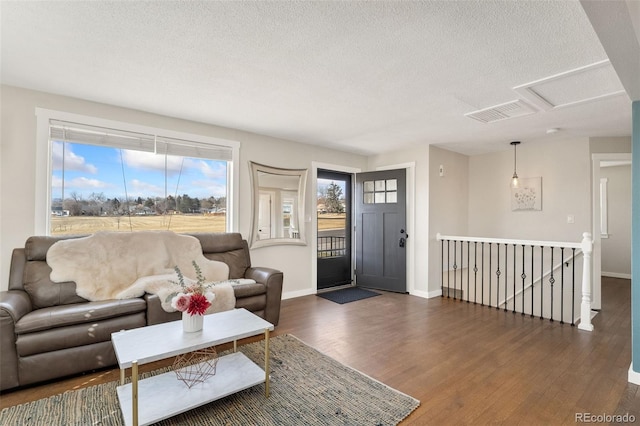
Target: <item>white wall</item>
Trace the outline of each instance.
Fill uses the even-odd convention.
[[[601,264],[602,275],[624,278],[631,278],[631,165],[626,166],[604,167],[600,168],[600,176],[607,179],[608,193],[608,229],[609,237],[601,240],[602,251]]]
[[[468,234],[469,157],[464,155],[436,147],[431,145],[429,153],[429,181],[430,203],[428,216],[429,220],[429,251],[431,255],[429,259],[429,295],[441,294],[441,251],[440,244],[435,237],[438,232],[444,235],[464,236]],[[443,176],[440,176],[440,166],[443,166]]]
[[[367,161],[363,156],[286,141],[232,129],[209,125],[66,97],[7,86],[1,86],[0,200],[0,290],[7,289],[11,252],[14,247],[21,247],[29,236],[34,235],[35,223],[35,168],[44,166],[35,164],[36,152],[36,107],[68,112],[107,119],[237,141],[241,143],[239,165],[240,169],[239,230],[246,239],[249,235],[251,215],[251,194],[248,161],[251,160],[278,167],[299,168],[310,168],[313,161],[356,167],[364,169]],[[303,246],[281,246],[260,248],[252,251],[252,263],[257,266],[267,266],[282,270],[284,274],[284,298],[288,293],[297,294],[315,291],[311,287],[311,245]],[[306,212],[315,211],[315,193],[308,179]],[[311,227],[307,226],[307,240],[311,240]]]
[[[575,139],[540,141],[530,144],[523,142],[517,149],[517,172],[520,178],[535,177],[542,177],[542,211],[512,212],[510,200],[510,182],[513,171],[513,149],[500,152],[470,157],[469,162],[469,235],[479,237],[488,237],[577,242],[581,241],[583,232],[591,232],[591,183],[590,179],[591,163],[588,138],[573,138]],[[567,223],[567,215],[574,215],[574,224]]]
[[[631,153],[632,142],[631,141],[631,137],[597,137],[589,139],[590,149],[591,153]]]

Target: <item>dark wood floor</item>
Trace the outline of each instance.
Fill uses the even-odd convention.
[[[290,333],[337,360],[422,401],[420,406],[402,425],[484,424],[491,423],[520,424],[575,424],[576,413],[609,414],[633,413],[640,422],[640,393],[638,386],[627,384],[627,374],[631,357],[630,324],[630,280],[604,278],[603,283],[603,310],[593,321],[596,331],[589,333],[574,327],[444,298],[427,299],[390,293],[341,306],[313,295],[283,301],[281,321],[273,335]],[[0,406],[5,407],[74,389],[118,379],[118,369],[113,369],[26,389],[5,393],[0,396]],[[156,362],[145,369],[155,368],[164,364]]]

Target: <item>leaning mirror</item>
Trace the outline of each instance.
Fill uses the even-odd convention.
[[[307,169],[283,169],[250,162],[252,185],[252,211],[251,248],[282,244],[306,245],[304,226],[304,204],[307,173]]]

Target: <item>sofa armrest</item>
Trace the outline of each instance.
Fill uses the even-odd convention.
[[[14,323],[28,313],[32,311],[32,305],[29,296],[25,291],[18,290],[0,291],[0,316],[3,317],[7,316],[10,317],[12,322]]]
[[[0,390],[8,389],[19,386],[18,367],[18,358],[16,348],[15,323],[21,318],[32,310],[32,305],[29,297],[26,292],[19,290],[0,291]]]
[[[274,325],[274,326],[278,324],[279,320],[282,295],[283,278],[283,274],[281,271],[270,268],[258,267],[249,267],[245,273],[245,278],[251,279],[266,286],[266,299],[265,318],[263,318]]]

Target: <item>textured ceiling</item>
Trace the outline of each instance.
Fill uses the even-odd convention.
[[[531,141],[572,136],[625,136],[631,134],[630,98],[625,94],[581,105],[483,124],[463,114],[520,99],[514,87],[608,59],[606,54],[580,3],[576,1],[484,1],[272,2],[1,2],[1,83],[284,138],[368,155],[423,144],[434,144],[470,155],[509,148],[509,140]],[[546,135],[547,128],[561,128],[559,133]]]

